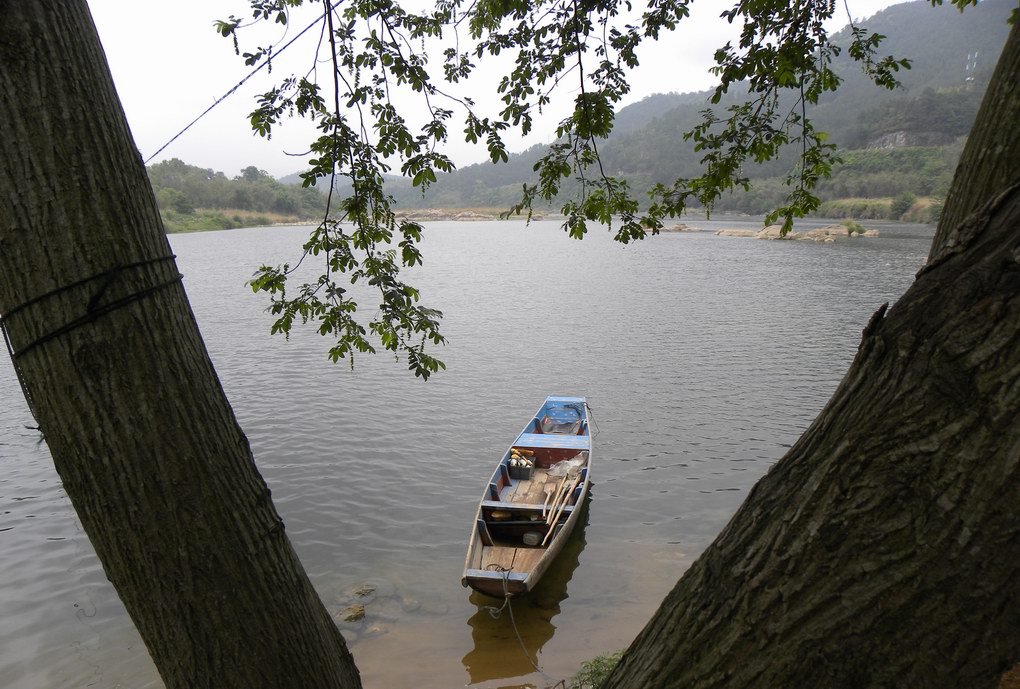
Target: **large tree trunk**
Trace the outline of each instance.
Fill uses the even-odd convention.
[[[996,67],[958,165],[946,199],[946,203],[931,250],[932,260],[944,251],[953,250],[955,243],[953,233],[974,210],[1012,184],[1020,175],[1020,129],[1017,118],[1020,111],[1020,38],[1020,20],[1013,27]]]
[[[211,364],[176,271],[147,178],[121,110],[89,12],[83,0],[0,0],[0,303],[22,375],[66,492],[168,688],[297,688],[360,687],[360,680],[349,652],[298,561]]]
[[[1020,198],[1017,77],[1020,72],[1020,32],[1014,27],[972,134],[945,217],[958,219],[936,237],[932,260],[887,316],[883,306],[866,329],[856,359],[828,406],[786,456],[758,483],[732,521],[682,578],[624,656],[603,689],[708,688],[991,688],[1020,657]],[[967,166],[986,165],[998,172],[990,176]]]

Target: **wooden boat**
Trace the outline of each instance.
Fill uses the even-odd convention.
[[[591,439],[586,398],[550,396],[500,460],[480,500],[471,532],[461,583],[489,596],[512,597],[531,591],[560,551],[578,520],[581,506],[589,488]]]

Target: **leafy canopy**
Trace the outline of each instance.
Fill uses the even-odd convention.
[[[722,109],[706,108],[701,122],[685,135],[702,155],[703,174],[656,185],[644,203],[633,196],[626,181],[606,174],[597,147],[612,131],[616,108],[629,91],[628,73],[639,65],[637,49],[645,40],[658,40],[689,17],[691,0],[651,0],[637,9],[629,0],[439,0],[425,10],[411,11],[394,0],[321,0],[322,37],[306,74],[289,76],[260,96],[250,119],[253,130],[266,138],[287,117],[311,118],[320,133],[310,147],[309,167],[301,176],[305,186],[328,183],[327,212],[308,238],[297,265],[262,266],[249,284],[270,295],[275,332],[289,334],[295,319],[316,324],[320,333],[336,339],[328,353],[333,361],[376,350],[376,344],[406,359],[409,369],[423,379],[446,366],[426,349],[446,342],[438,327],[442,313],[419,304],[419,292],[404,281],[401,270],[421,263],[422,225],[396,216],[383,176],[398,171],[424,190],[455,167],[443,149],[455,127],[467,142],[484,145],[493,164],[508,161],[507,136],[531,132],[535,116],[568,84],[574,91],[573,112],[556,127],[556,140],[534,167],[535,178],[508,213],[530,216],[534,201],[559,199],[568,182],[574,190],[562,203],[565,231],[581,239],[592,222],[614,228],[616,240],[626,243],[659,231],[665,218],[681,214],[692,199],[708,209],[726,192],[751,185],[743,170],[748,163],[774,159],[789,146],[798,151],[797,163],[786,177],[786,201],[767,216],[767,224],[782,218],[785,230],[820,204],[813,191],[838,160],[834,146],[812,124],[807,111],[825,93],[839,88],[840,78],[830,67],[842,48],[830,42],[825,23],[837,13],[835,0],[737,0],[721,17],[741,27],[739,41],[716,50],[714,71],[719,80],[710,104],[717,106],[731,89],[745,89],[747,101]],[[272,59],[273,45],[240,53],[239,32],[256,22],[288,23],[301,0],[250,0],[250,22],[235,16],[216,22],[216,31],[231,39],[248,66]],[[884,36],[853,25],[848,52],[878,87],[895,88],[897,71],[911,67],[908,60],[878,54]],[[480,62],[503,53],[512,55],[512,66],[496,86],[502,104],[496,113],[481,112],[472,98],[455,94],[453,86],[469,78]],[[375,287],[380,297],[378,312],[363,325],[351,287],[359,282]],[[308,256],[319,258],[323,271],[317,280],[290,290],[288,279]],[[398,92],[416,95],[418,107],[398,109]],[[977,0],[951,0],[961,10]],[[325,51],[325,75],[317,67]]]

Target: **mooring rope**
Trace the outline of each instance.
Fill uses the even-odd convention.
[[[503,573],[502,580],[504,600],[502,606],[498,607],[492,606],[483,606],[494,620],[499,619],[504,609],[508,611],[512,628],[522,651],[536,672],[543,676],[548,682],[557,682],[548,689],[554,689],[558,686],[565,686],[565,680],[557,680],[543,671],[537,664],[537,657],[533,659],[526,647],[516,624],[508,588],[508,581],[510,570],[497,564],[489,564],[486,569]]]
[[[585,405],[589,417],[595,428],[595,433],[591,435],[593,439],[598,435],[600,431],[594,416],[593,409],[586,402]]]

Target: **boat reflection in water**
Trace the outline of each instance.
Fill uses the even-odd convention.
[[[472,629],[473,649],[462,658],[472,684],[535,674],[534,661],[541,667],[539,655],[543,647],[553,636],[556,628],[552,621],[560,611],[561,604],[568,596],[567,587],[578,564],[585,542],[584,532],[587,525],[591,495],[589,491],[579,516],[579,521],[560,553],[550,566],[535,589],[527,594],[512,599],[513,617],[528,655],[522,649],[511,622],[509,611],[505,610],[494,620],[489,608],[499,609],[503,601],[472,591],[469,600],[479,608],[467,622]],[[533,687],[533,684],[511,684],[499,689],[521,689]]]

